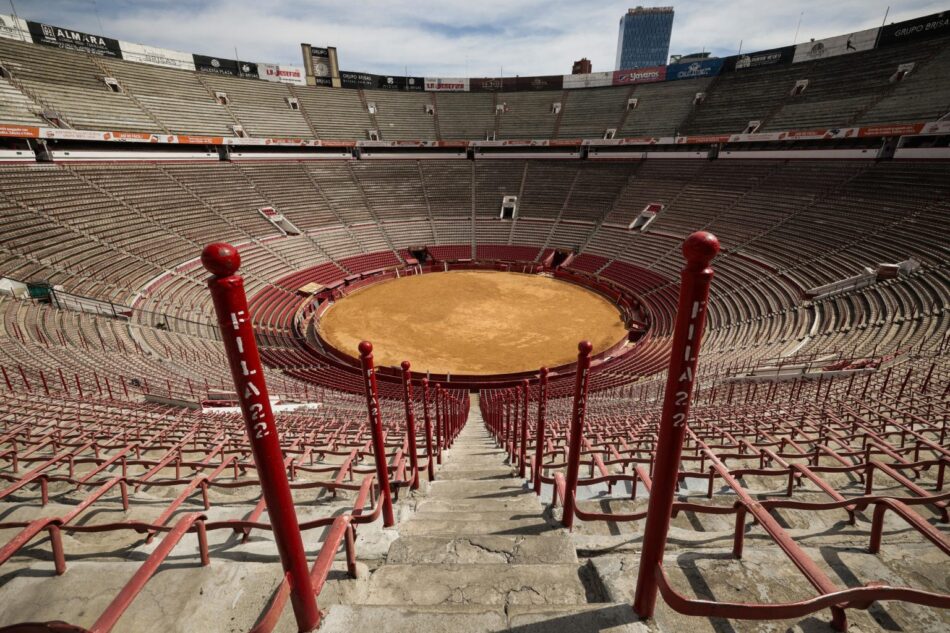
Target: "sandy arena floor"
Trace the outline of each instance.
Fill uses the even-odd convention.
[[[358,343],[365,338],[373,343],[376,365],[396,366],[408,359],[414,371],[440,373],[480,375],[530,371],[546,365],[551,367],[575,361],[578,341],[588,339],[593,343],[595,354],[608,348],[627,335],[619,312],[612,303],[595,293],[573,284],[535,275],[485,271],[455,271],[394,279],[362,289],[336,303],[324,315],[319,324],[322,337],[338,349],[356,357]]]

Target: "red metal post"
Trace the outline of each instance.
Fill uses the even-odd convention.
[[[562,519],[562,524],[570,530],[572,528],[576,503],[575,497],[579,471],[579,466],[584,419],[586,411],[586,402],[591,361],[590,356],[592,349],[592,344],[587,340],[579,342],[572,417],[570,428],[569,447],[566,482],[566,491]]]
[[[414,416],[412,389],[410,371],[411,366],[409,361],[404,361],[401,363],[403,383],[403,393],[405,408],[407,431],[410,455],[410,462],[412,470],[412,476],[411,489],[416,490],[419,486],[419,475]]]
[[[423,396],[423,408],[426,444],[426,450],[428,458],[427,471],[428,469],[428,477],[430,482],[435,479],[434,470],[435,464],[433,460],[434,455],[433,450],[432,424],[429,409],[429,398],[430,398],[428,378],[422,378]]]
[[[533,476],[534,490],[537,495],[540,495],[541,489],[541,479],[545,434],[545,418],[547,398],[547,383],[549,370],[545,367],[541,367],[540,371],[538,387],[538,414],[536,434],[535,462]]]
[[[388,466],[384,443],[380,409],[379,409],[377,385],[374,367],[373,346],[369,341],[362,341],[359,345],[360,359],[368,410],[368,419],[371,432],[378,483],[380,490],[384,523],[384,527],[392,527],[395,523],[389,480]]]
[[[319,624],[321,616],[317,604],[285,468],[276,425],[270,405],[262,367],[251,323],[242,277],[235,274],[240,265],[240,254],[230,244],[214,243],[205,247],[201,256],[202,264],[212,275],[208,281],[236,391],[239,397],[248,436],[281,561],[291,585],[291,600],[299,631],[313,631]]]
[[[437,384],[435,388],[435,396],[434,400],[436,431],[436,445],[437,463],[441,465],[442,461],[443,434],[444,416],[444,407],[441,398],[442,387]]]
[[[642,618],[653,617],[657,591],[656,569],[662,562],[670,520],[692,390],[705,320],[710,285],[713,275],[710,263],[719,251],[719,240],[711,233],[700,231],[690,235],[683,244],[683,253],[687,263],[681,273],[681,285],[669,367],[652,476],[650,495],[633,610]]]
[[[527,443],[528,400],[529,398],[529,381],[524,379],[521,386],[522,396],[522,420],[519,461],[519,477],[524,478],[526,473]]]

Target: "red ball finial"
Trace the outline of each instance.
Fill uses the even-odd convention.
[[[201,256],[202,263],[209,272],[219,277],[224,277],[233,275],[238,269],[241,263],[241,258],[236,248],[228,243],[220,242],[216,242],[207,245],[203,250]]]
[[[409,361],[405,360],[406,361],[402,361],[401,366],[402,370],[407,371],[409,371],[411,366]]]
[[[682,248],[684,256],[690,265],[702,267],[706,267],[718,253],[720,249],[720,245],[717,237],[711,233],[704,231],[697,231],[688,236],[684,242]]]
[[[547,376],[549,373],[549,369],[546,367],[541,367],[539,371],[540,375],[543,376]]]
[[[360,342],[358,346],[359,351],[361,355],[366,356],[370,355],[373,350],[373,346],[371,342],[363,340],[365,341]]]
[[[593,347],[591,342],[586,340],[582,340],[584,341],[579,342],[578,347],[579,352],[583,355],[589,355],[591,352]]]

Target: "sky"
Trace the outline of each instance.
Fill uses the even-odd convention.
[[[614,70],[619,19],[634,2],[578,0],[417,0],[398,2],[391,0],[188,0],[12,0],[19,17],[133,42],[233,59],[235,48],[243,61],[302,64],[299,43],[337,47],[341,70],[421,76],[520,76],[570,73],[572,62],[585,56],[592,61],[594,71]],[[881,26],[889,6],[888,23],[947,10],[949,3],[924,0],[801,0],[681,0],[673,3],[675,12],[670,54],[683,54],[706,50],[720,56],[765,49]],[[0,13],[11,12],[11,0],[0,0]]]

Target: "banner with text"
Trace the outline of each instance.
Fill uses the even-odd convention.
[[[665,79],[668,81],[711,77],[716,76],[721,72],[724,61],[723,59],[710,59],[678,64],[672,64],[666,67],[666,75]]]
[[[665,81],[667,73],[667,66],[659,66],[657,67],[651,67],[613,71],[612,85],[624,85]]]
[[[257,64],[249,62],[206,56],[204,55],[192,54],[195,70],[202,72],[225,75],[249,78],[259,78]]]
[[[563,75],[562,80],[563,88],[568,89],[599,87],[611,86],[613,83],[614,72],[601,72],[582,74]]]
[[[81,32],[43,23],[27,22],[29,32],[34,43],[57,47],[64,49],[93,54],[106,57],[122,58],[122,54],[118,40],[108,38],[98,35]]]
[[[305,70],[303,67],[291,65],[280,65],[264,63],[258,63],[257,68],[259,78],[264,80],[297,85],[306,85],[306,79]]]
[[[469,91],[469,78],[463,78],[427,77],[424,80],[425,90],[437,92],[439,91],[452,92],[465,92]]]
[[[899,44],[906,42],[944,36],[950,34],[950,10],[940,13],[902,22],[895,23],[881,28],[877,46],[882,47]]]
[[[30,43],[31,39],[26,21],[15,16],[4,14],[0,14],[0,38],[12,39]]]
[[[380,89],[402,91],[423,91],[425,81],[423,77],[403,76],[376,76],[376,88]]]
[[[793,63],[808,62],[831,57],[859,52],[874,48],[880,28],[875,28],[849,34],[802,43],[796,46]]]
[[[723,68],[723,72],[730,72],[775,65],[786,64],[791,63],[795,53],[795,46],[784,47],[749,53],[732,56],[725,58]]]
[[[124,60],[152,65],[194,71],[195,66],[192,54],[168,49],[133,43],[122,41],[118,41]]]

